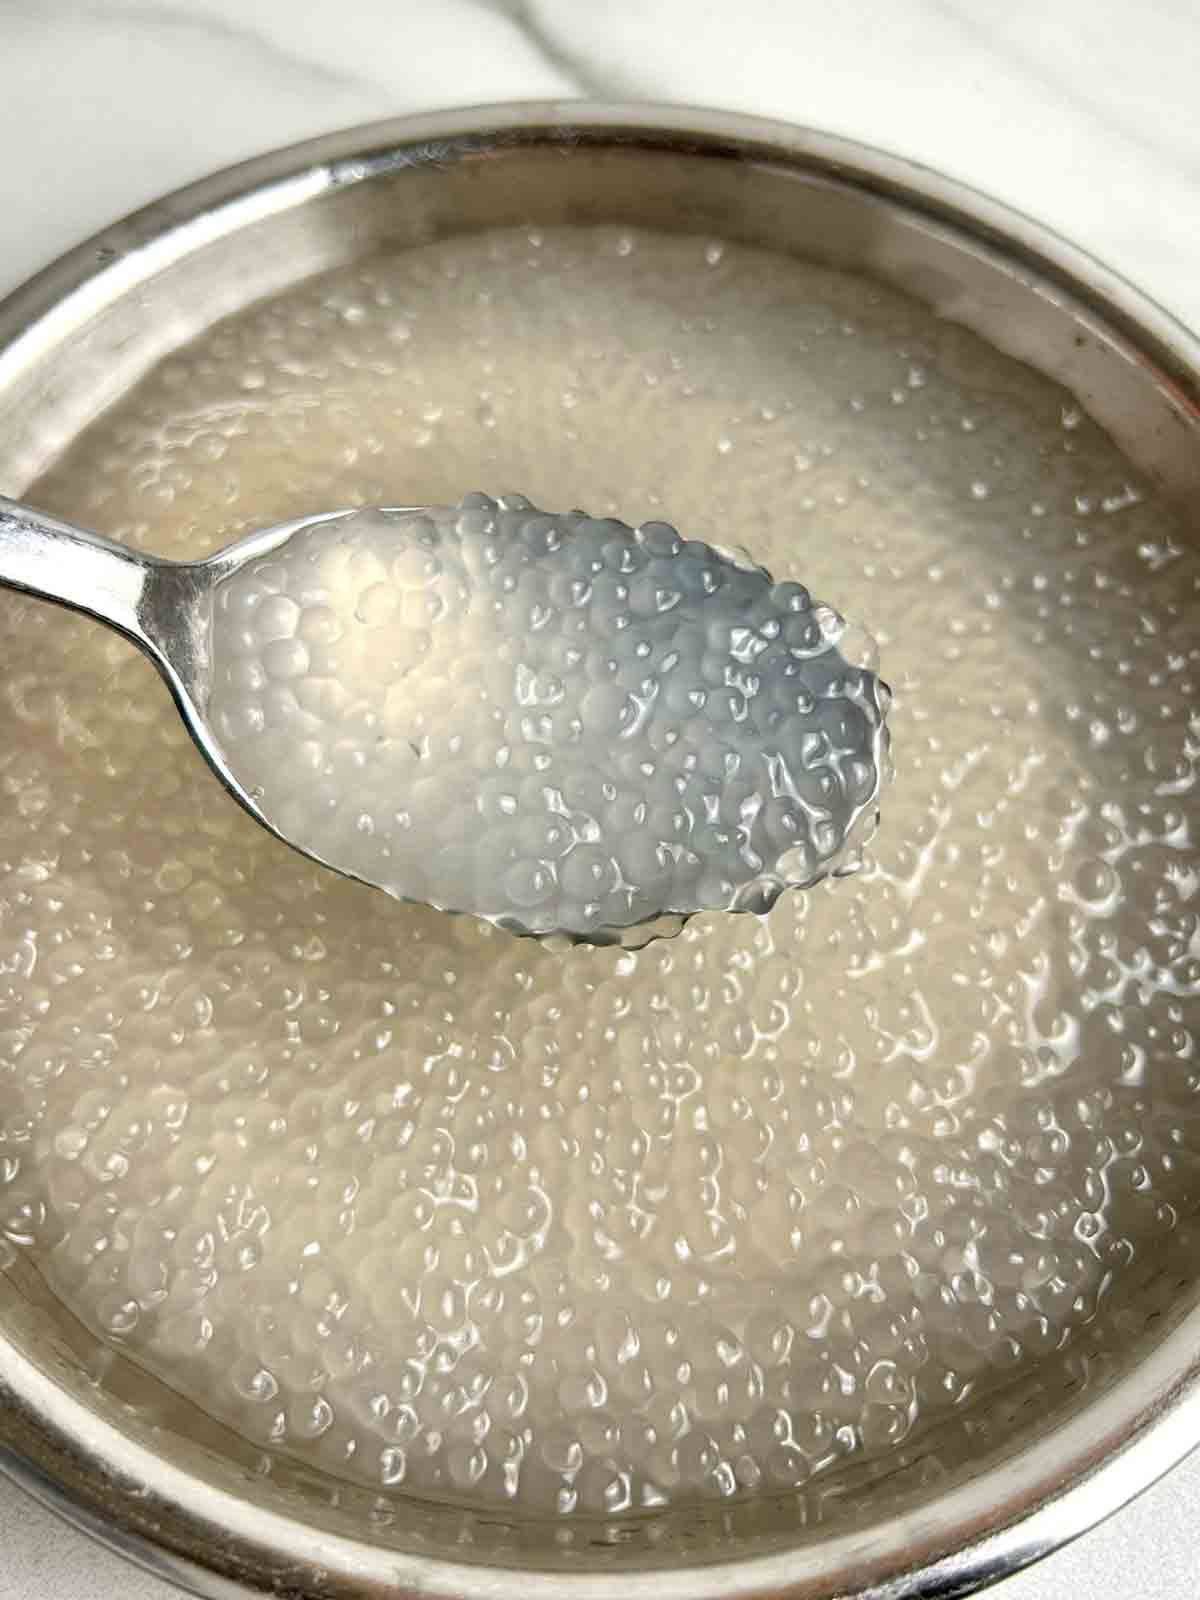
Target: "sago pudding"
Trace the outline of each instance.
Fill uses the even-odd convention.
[[[1193,1017],[1200,978],[1200,858],[1191,822],[1197,756],[1196,554],[1165,507],[1065,392],[898,295],[856,278],[713,240],[612,229],[487,233],[422,247],[326,278],[220,325],[167,361],[78,440],[29,497],[106,533],[170,556],[199,556],[259,524],[334,505],[455,504],[468,488],[518,488],[540,505],[672,523],[697,539],[744,541],[780,581],[796,577],[874,633],[886,668],[895,774],[861,872],[779,900],[766,917],[707,913],[645,950],[549,950],[478,921],[396,903],[303,861],[218,793],[145,660],[95,625],[4,594],[0,1229],[85,1322],[247,1437],[380,1491],[594,1516],[818,1484],[841,1464],[886,1457],[1018,1381],[1136,1283],[1142,1262],[1193,1225],[1200,1155]]]

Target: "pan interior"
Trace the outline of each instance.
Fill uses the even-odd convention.
[[[253,526],[344,503],[451,501],[470,488],[518,489],[543,505],[670,521],[718,544],[754,537],[754,556],[838,604],[879,638],[897,769],[865,872],[752,918],[704,917],[647,951],[547,952],[465,920],[397,906],[305,865],[255,827],[209,783],[152,671],[130,648],[80,620],[5,596],[5,1036],[0,1176],[16,1332],[55,1316],[65,1362],[90,1347],[100,1406],[124,1406],[267,1481],[254,1493],[370,1510],[379,1539],[446,1549],[470,1526],[474,1558],[553,1561],[597,1538],[612,1560],[735,1538],[757,1549],[847,1520],[875,1521],[1051,1429],[1191,1306],[1200,1138],[1192,1031],[1200,968],[1194,804],[1197,550],[1164,495],[1061,388],[871,275],[771,248],[733,219],[669,233],[630,220],[485,226],[427,242],[387,240],[197,332],[67,441],[28,494],[50,510],[169,557],[201,556]]]

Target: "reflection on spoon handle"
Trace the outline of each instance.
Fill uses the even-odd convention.
[[[0,584],[79,610],[118,629],[143,648],[153,648],[139,618],[148,581],[159,564],[150,557],[0,496]]]

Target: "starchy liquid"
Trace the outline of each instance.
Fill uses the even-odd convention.
[[[887,666],[896,775],[862,872],[780,900],[766,917],[701,914],[672,942],[556,953],[478,921],[391,902],[292,853],[219,793],[148,663],[100,627],[23,598],[1,595],[0,1248],[27,1254],[80,1318],[249,1438],[383,1491],[594,1515],[789,1487],[888,1452],[1031,1370],[1088,1322],[1194,1214],[1200,1188],[1196,1000],[1199,984],[1197,553],[1165,508],[1067,394],[909,302],[865,281],[719,242],[599,229],[462,237],[342,272],[225,323],[170,359],[78,441],[30,496],[55,511],[167,556],[201,556],[256,525],[335,505],[454,504],[468,488],[519,488],[538,504],[672,523],[713,544],[746,543],[779,578],[794,575],[875,633]]]

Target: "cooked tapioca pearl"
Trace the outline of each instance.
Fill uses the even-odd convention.
[[[262,646],[261,661],[264,672],[270,679],[287,680],[303,678],[310,670],[310,658],[308,650],[303,641],[293,638],[288,634],[271,638]]]
[[[555,888],[555,877],[550,867],[535,861],[519,861],[503,875],[503,890],[511,904],[519,910],[535,907],[542,904],[551,897]]]

